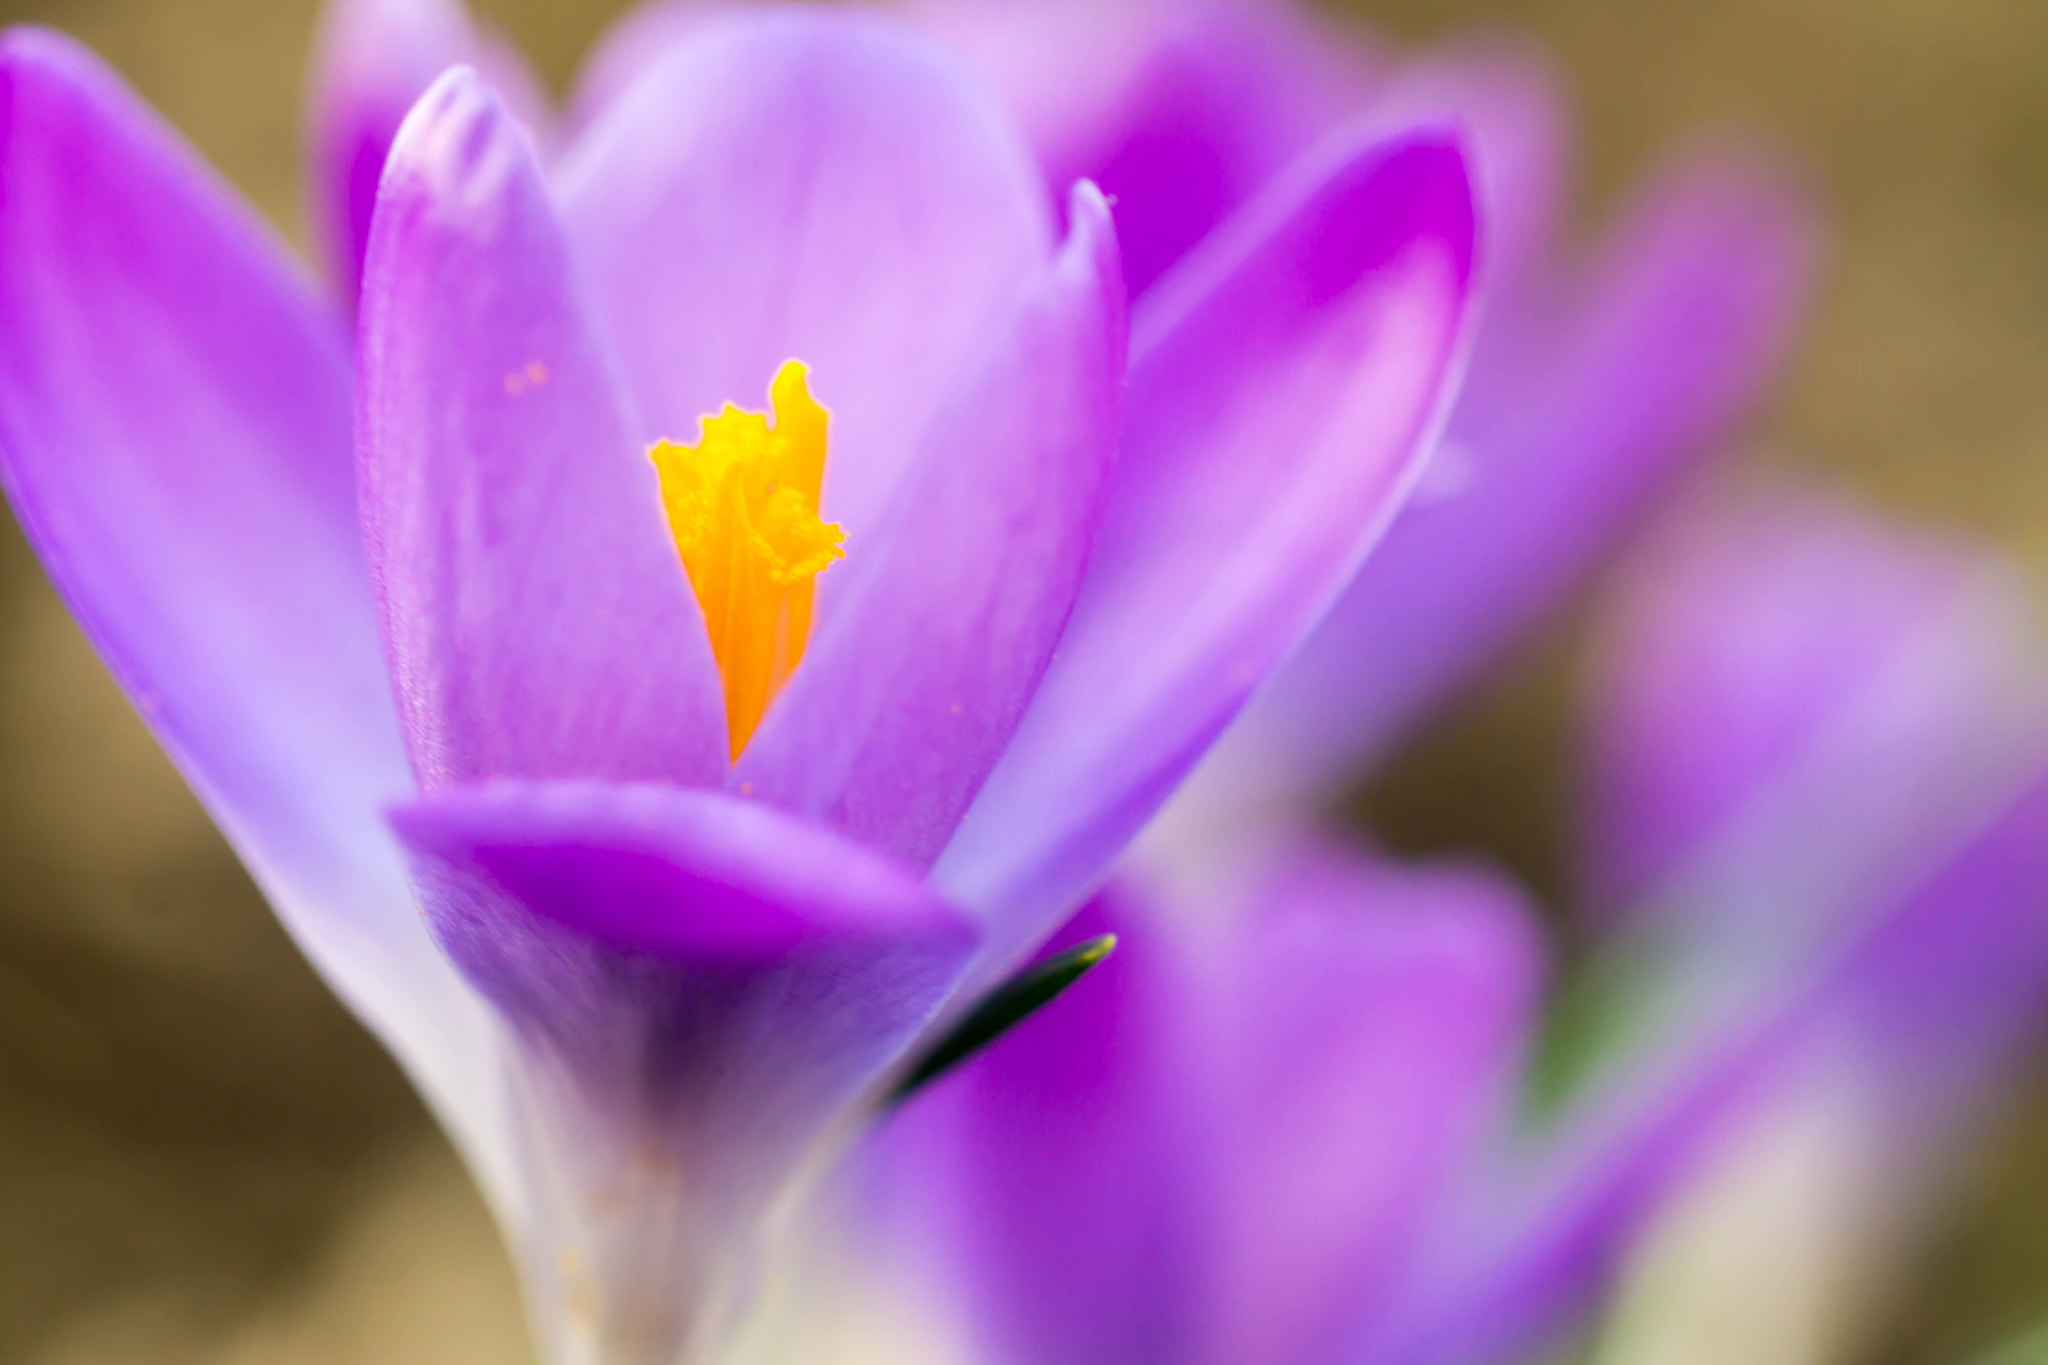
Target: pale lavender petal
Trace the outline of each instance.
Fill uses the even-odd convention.
[[[546,84],[508,33],[488,20],[476,22],[476,51],[468,61],[491,86],[510,113],[531,135],[544,160],[558,151],[564,134],[554,108],[553,97]]]
[[[662,63],[671,47],[692,37],[703,20],[725,18],[748,0],[647,0],[628,9],[597,38],[578,67],[567,102],[567,121],[578,133],[596,120],[649,69]]]
[[[1297,644],[1352,575],[1391,517],[1430,443],[1460,351],[1472,259],[1472,204],[1462,156],[1448,139],[1422,134],[1389,142],[1344,139],[1323,151],[1155,287],[1134,316],[1125,447],[1087,583],[1058,654],[1011,746],[936,869],[958,900],[995,916],[996,966],[1078,901],[1278,661]]]
[[[490,1022],[422,931],[398,854],[377,816],[380,805],[411,790],[356,527],[347,354],[339,326],[260,220],[95,59],[63,37],[17,29],[0,39],[0,474],[26,533],[102,656],[237,849],[290,930],[336,991],[400,1058],[469,1153],[503,1212],[514,1212]]]
[[[1008,742],[1065,627],[1086,566],[1117,446],[1125,351],[1125,302],[1108,210],[1097,190],[1085,185],[1076,190],[1069,244],[1029,290],[999,347],[941,416],[866,551],[832,571],[843,576],[839,606],[736,766],[727,785],[813,816],[848,835],[922,866],[936,856]]]
[[[1734,856],[1723,850],[1740,841],[1748,878],[1772,881],[1761,896],[1718,894],[1715,901],[1782,899],[1799,887],[1805,919],[1825,920],[1815,882],[1912,862],[1941,826],[1978,806],[2012,760],[2014,726],[2028,724],[2042,670],[2019,603],[1990,557],[1959,544],[1894,528],[1814,489],[1767,487],[1735,489],[1689,511],[1632,558],[1617,599],[1601,619],[1586,703],[1582,876],[1591,910],[1612,913],[1671,898],[1692,864]],[[1770,832],[1792,828],[1801,834],[1780,844]],[[1769,903],[1741,911],[1768,916]]]
[[[460,69],[439,81],[401,130],[381,196],[363,293],[358,431],[364,521],[408,743],[422,783],[429,788],[486,776],[643,778],[715,786],[728,768],[723,696],[704,624],[665,520],[655,469],[629,428],[609,367],[582,308],[565,243],[528,139],[476,76]]]
[[[907,934],[928,924],[959,938],[963,923],[914,876],[858,845],[769,807],[716,793],[649,785],[564,782],[544,785],[501,783],[454,788],[394,816],[415,855],[459,859],[533,913],[609,951],[685,960],[747,962],[779,958],[820,940]]]
[[[901,1186],[886,1198],[911,1201],[943,1274],[965,1277],[997,1359],[1098,1365],[1319,1364],[1396,1271],[1480,1132],[1498,1120],[1530,1019],[1537,977],[1535,939],[1520,898],[1492,878],[1452,869],[1415,872],[1361,864],[1329,851],[1299,851],[1264,878],[1225,927],[1208,926],[1112,890],[1078,929],[1118,932],[1118,951],[1060,1000],[902,1115],[881,1142]]]
[[[1596,271],[1584,294],[1560,311],[1490,313],[1449,431],[1415,497],[1328,618],[1218,748],[1195,796],[1235,809],[1331,796],[1542,617],[1591,567],[1631,518],[1689,463],[1710,452],[1771,374],[1801,297],[1810,230],[1803,206],[1774,176],[1711,159],[1680,168],[1647,193],[1608,245],[1595,253]]]
[[[1216,1297],[1198,1358],[1219,1365],[1252,1359],[1318,1364],[1331,1359],[1359,1313],[1382,1306],[1426,1224],[1437,1216],[1480,1137],[1501,1124],[1510,1108],[1536,1002],[1541,954],[1532,916],[1516,889],[1494,877],[1462,869],[1373,867],[1329,852],[1303,859],[1251,894],[1254,919],[1182,1010],[1223,1009],[1225,1031],[1195,1066],[1214,1065],[1238,1079],[1233,1092],[1209,1109],[1211,1187],[1222,1187],[1210,1222],[1227,1262],[1207,1286]]]
[[[446,789],[394,813],[432,929],[454,961],[506,1019],[518,1043],[524,1106],[546,1199],[527,1267],[564,1317],[552,1326],[595,1359],[675,1359],[689,1335],[744,1290],[763,1212],[840,1117],[929,1021],[972,948],[974,931],[909,869],[764,805],[709,792],[633,784],[504,782]]]
[[[699,25],[613,102],[566,155],[556,184],[598,316],[636,401],[641,437],[695,440],[701,418],[730,402],[757,410],[778,367],[794,357],[809,366],[811,391],[832,415],[823,512],[846,527],[848,555],[859,555],[938,408],[966,377],[1013,304],[1017,290],[1052,252],[1052,218],[1024,149],[998,108],[944,57],[886,18],[847,7],[747,8]],[[836,585],[830,573],[819,582],[819,623],[830,617]]]
[[[1360,46],[1292,5],[1174,0],[1065,0],[1025,5],[926,0],[905,10],[969,59],[1020,120],[1054,192],[1080,178],[1093,179],[1111,197],[1132,294],[1139,294],[1301,154],[1364,107],[1373,85],[1373,63]]]
[[[439,75],[454,64],[484,64],[517,113],[537,131],[546,127],[547,100],[514,49],[494,34],[476,29],[460,0],[328,0],[315,41],[309,113],[309,187],[315,235],[345,311],[355,310],[379,182],[393,141],[408,111]]]
[[[1180,964],[1171,937],[1151,932],[1152,919],[1132,888],[1114,883],[1060,931],[1057,947],[1117,930],[1124,934],[1111,956],[1054,1002],[890,1117],[864,1154],[873,1225],[904,1239],[914,1268],[971,1311],[991,1362],[1002,1365],[1052,1359],[1079,1365],[1167,1365],[1186,1333],[1174,1319],[1183,1289],[1197,1278],[1204,1245],[1197,1207],[1186,1197],[1204,1175],[1180,1109],[1191,1098],[1175,1090],[1165,1050],[1174,1021],[1163,1006],[1180,1001]]]

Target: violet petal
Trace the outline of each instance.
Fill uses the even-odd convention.
[[[1011,745],[936,868],[957,899],[994,915],[992,971],[1001,972],[1092,885],[1273,667],[1297,644],[1353,574],[1398,506],[1432,440],[1461,348],[1473,246],[1472,204],[1463,155],[1444,137],[1422,134],[1390,141],[1345,139],[1323,150],[1156,286],[1135,313],[1125,446],[1089,576],[1059,651]]]
[[[517,1042],[521,1101],[539,1208],[525,1253],[549,1345],[571,1358],[670,1359],[743,1303],[764,1210],[931,1018],[971,951],[975,932],[909,869],[763,804],[651,784],[501,782],[442,790],[394,813],[432,929],[453,960],[507,1021]]]
[[[728,768],[723,693],[704,624],[666,521],[654,467],[631,433],[611,372],[581,305],[566,245],[528,139],[478,78],[461,69],[440,80],[401,130],[380,200],[363,295],[358,432],[365,533],[379,585],[388,648],[414,764],[427,788],[489,776],[646,778],[715,786]]]
[[[358,539],[350,448],[349,369],[341,329],[264,224],[92,55],[56,34],[17,28],[0,40],[0,476],[23,527],[92,642],[219,824],[316,968],[404,1064],[469,1155],[502,1212],[514,1211],[493,1025],[422,930],[401,861],[377,811],[412,788],[377,636],[373,598]]]
[[[1804,206],[1773,176],[1722,161],[1683,166],[1650,190],[1595,259],[1597,272],[1581,300],[1531,314],[1526,306],[1489,315],[1448,433],[1419,490],[1371,559],[1299,654],[1252,705],[1191,786],[1189,800],[1214,798],[1232,809],[1331,796],[1528,629],[1581,579],[1634,513],[1690,463],[1707,454],[1769,376],[1797,311],[1810,235]]]
[[[1529,1025],[1538,974],[1535,938],[1522,901],[1493,878],[1457,871],[1408,872],[1305,850],[1274,868],[1225,927],[1192,923],[1113,886],[1070,932],[1116,931],[1120,949],[1058,1002],[908,1105],[879,1140],[883,1177],[906,1182],[885,1197],[922,1237],[978,1310],[996,1359],[1097,1364],[1249,1361],[1310,1365],[1325,1360],[1398,1269],[1481,1134],[1496,1122]]]
[[[1091,186],[1076,189],[1069,245],[1031,285],[994,352],[963,391],[950,400],[864,553],[831,571],[843,578],[838,607],[737,764],[728,785],[824,820],[842,832],[922,866],[936,856],[1011,736],[1059,640],[1081,583],[1116,451],[1125,350],[1125,304],[1107,207]]]
[[[847,554],[858,556],[929,424],[1011,308],[1017,288],[1052,252],[1052,224],[1026,153],[1001,113],[963,73],[901,26],[875,14],[835,7],[746,8],[699,24],[633,81],[566,153],[557,177],[563,211],[595,309],[637,406],[640,438],[695,441],[700,420],[729,403],[759,411],[772,376],[790,358],[808,365],[810,391],[831,413],[823,515],[845,526]],[[831,573],[819,579],[818,623],[828,620],[837,586]]]

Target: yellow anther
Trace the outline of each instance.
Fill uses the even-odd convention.
[[[841,529],[817,515],[825,457],[827,412],[807,394],[805,366],[793,360],[782,365],[770,388],[774,419],[727,405],[721,414],[703,418],[701,441],[694,447],[663,440],[651,448],[668,517],[687,574],[703,611],[725,692],[731,753],[737,760],[768,707],[802,659],[810,626],[815,576],[843,555]]]

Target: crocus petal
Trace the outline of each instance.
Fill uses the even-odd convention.
[[[261,222],[88,53],[56,35],[17,29],[0,40],[0,471],[21,524],[94,644],[220,825],[315,966],[408,1068],[472,1158],[501,1209],[511,1210],[508,1156],[493,1125],[502,1104],[491,1022],[421,929],[401,862],[376,812],[411,786],[376,635],[374,605],[355,527],[347,355],[337,326]]]
[[[1415,496],[1364,569],[1297,657],[1249,709],[1187,792],[1187,809],[1214,802],[1199,823],[1211,826],[1253,807],[1326,800],[1382,755],[1400,736],[1525,632],[1581,578],[1643,504],[1713,446],[1770,375],[1800,301],[1810,231],[1802,203],[1774,177],[1721,160],[1683,167],[1647,193],[1610,245],[1594,254],[1601,266],[1586,297],[1561,316],[1489,315],[1445,442]]]
[[[727,769],[723,696],[704,624],[665,521],[654,468],[635,439],[574,285],[568,251],[528,139],[478,77],[462,68],[443,77],[408,120],[394,148],[368,256],[360,337],[359,448],[364,524],[413,763],[428,788],[485,776],[646,778],[715,786]]]
[[[2013,740],[2040,721],[2043,665],[2026,625],[2030,611],[2002,567],[1983,554],[1930,536],[1911,536],[1814,490],[1764,486],[1733,491],[1693,510],[1643,549],[1601,626],[1589,692],[1583,872],[1592,908],[1610,913],[1684,901],[1762,924],[1796,898],[1802,919],[1825,924],[1824,902],[1856,900],[1855,892],[1821,890],[1915,862],[1943,827],[2005,794],[2010,766],[2027,752]],[[1689,864],[1733,862],[1753,888],[1745,894],[1686,892]]]
[[[1272,668],[1300,640],[1351,576],[1397,507],[1430,440],[1459,354],[1472,259],[1473,209],[1461,153],[1445,138],[1423,134],[1387,142],[1346,139],[1323,151],[1156,287],[1135,312],[1125,446],[1089,576],[1058,654],[1014,740],[935,870],[959,900],[996,916],[997,961],[1043,932],[1048,917],[1075,904]]]
[[[1166,999],[1179,1003],[1173,941],[1151,934],[1133,888],[1113,883],[1062,930],[1060,945],[1121,930],[1118,948],[1052,1005],[1026,1020],[961,1069],[915,1097],[873,1140],[875,1222],[907,1237],[913,1261],[979,1318],[987,1359],[997,1363],[1057,1360],[1079,1365],[1169,1362],[1182,1331],[1159,1315],[1196,1276],[1195,1206],[1184,1198],[1203,1174],[1193,1153],[1176,1146],[1190,1135],[1175,1107],[1192,1098],[1176,1092]]]
[[[475,53],[467,61],[490,85],[512,116],[528,131],[545,161],[559,149],[564,133],[557,118],[550,89],[509,34],[488,20],[477,20],[475,29],[476,39]]]
[[[1391,130],[1424,122],[1461,123],[1471,135],[1484,212],[1490,291],[1514,291],[1549,244],[1566,170],[1566,120],[1558,79],[1545,57],[1531,46],[1493,34],[1465,39],[1418,60],[1394,63],[1354,26],[1335,27],[1288,0],[1060,0],[1024,5],[957,0],[911,0],[905,9],[968,58],[1015,112],[1055,188],[1089,177],[1111,195],[1134,296],[1322,137],[1368,111]]]
[[[892,1061],[936,1009],[971,948],[974,932],[909,870],[772,808],[707,792],[635,784],[503,783],[445,789],[393,814],[434,932],[456,963],[508,1020],[516,1037],[537,1185],[549,1195],[526,1254],[554,1335],[562,1359],[669,1359],[743,1293],[758,1219],[841,1110]]]
[[[1373,113],[1393,127],[1430,121],[1460,124],[1470,136],[1481,210],[1489,325],[1497,325],[1502,299],[1516,299],[1538,278],[1557,229],[1570,171],[1570,131],[1563,82],[1547,55],[1536,45],[1498,33],[1462,40],[1389,69],[1374,90]]]
[[[1226,1192],[1217,1216],[1230,1261],[1218,1279],[1229,1285],[1200,1357],[1217,1365],[1250,1359],[1326,1362],[1359,1315],[1377,1306],[1482,1137],[1506,1116],[1532,1022],[1541,956],[1530,910],[1513,886],[1473,870],[1359,866],[1346,856],[1302,854],[1252,894],[1263,913],[1228,952],[1237,962],[1212,968],[1221,989],[1199,993],[1184,1010],[1220,994],[1237,1019],[1216,1051],[1242,1087],[1215,1109],[1210,1131],[1219,1135],[1211,1180]]]
[[[1068,246],[1033,285],[997,352],[942,416],[866,552],[844,566],[840,606],[738,764],[728,784],[826,821],[846,834],[921,865],[934,859],[1011,736],[1065,627],[1085,567],[1116,447],[1125,349],[1125,306],[1108,209],[1098,192],[1086,185],[1076,189]]]
[[[1497,1118],[1528,1027],[1537,973],[1534,937],[1522,902],[1492,878],[1454,870],[1410,872],[1360,865],[1336,853],[1299,851],[1251,892],[1241,917],[1214,931],[1111,888],[1081,927],[1119,932],[1119,950],[1056,1003],[910,1108],[882,1137],[881,1156],[906,1184],[886,1197],[930,1202],[915,1212],[948,1274],[967,1277],[998,1359],[1101,1365],[1251,1361],[1306,1365],[1321,1361],[1397,1266],[1481,1128]]]
[[[513,48],[474,28],[460,0],[329,0],[315,41],[309,120],[311,219],[332,280],[347,312],[354,312],[378,187],[392,141],[410,108],[444,70],[459,63],[485,64],[501,89],[519,93],[512,107],[536,129],[545,126],[546,101]]]
[[[1086,177],[1101,185],[1116,207],[1118,236],[1134,298],[1290,163],[1366,104],[1371,64],[1363,52],[1292,5],[1172,0],[1060,0],[1032,5],[926,0],[905,10],[967,58],[1019,119],[1054,190]]]
[[[624,11],[593,43],[577,69],[567,102],[567,122],[578,133],[593,123],[647,71],[663,62],[674,45],[692,38],[702,21],[724,18],[745,4],[748,0],[646,0]]]
[[[558,179],[563,209],[594,304],[637,403],[642,437],[694,441],[700,419],[730,403],[757,410],[775,371],[792,357],[809,366],[812,393],[832,413],[824,514],[846,528],[848,554],[857,556],[928,425],[1012,307],[1017,289],[1051,254],[1051,217],[1024,149],[996,107],[960,72],[886,18],[849,9],[797,8],[740,11],[699,25],[613,103],[566,155]],[[830,573],[820,580],[819,621],[829,617],[836,585]]]

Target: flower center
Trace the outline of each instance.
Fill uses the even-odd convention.
[[[843,555],[841,528],[820,519],[818,507],[826,450],[827,412],[807,394],[805,366],[793,360],[782,365],[770,388],[774,419],[727,404],[722,413],[703,418],[701,439],[695,447],[660,440],[649,450],[659,474],[664,505],[688,577],[702,608],[725,693],[731,754],[737,760],[768,707],[802,659],[810,626],[815,576]]]

